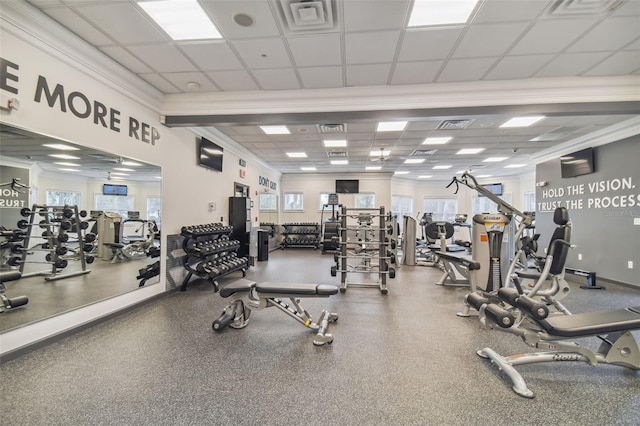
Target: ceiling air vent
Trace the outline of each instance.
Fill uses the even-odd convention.
[[[437,149],[425,150],[421,150],[420,149],[413,151],[411,154],[411,156],[430,156],[436,153],[437,151]]]
[[[347,157],[347,152],[345,151],[331,151],[327,152],[328,157],[333,158],[342,158]]]
[[[344,133],[346,130],[346,125],[344,124],[318,124],[317,126],[318,132],[323,134],[328,133]]]
[[[589,16],[596,16],[611,13],[623,4],[626,0],[590,0],[586,1],[566,0],[556,0],[550,7],[547,12],[547,16],[554,17]]]
[[[280,0],[280,5],[282,9],[283,20],[286,24],[289,31],[296,32],[305,32],[321,30],[328,30],[334,28],[334,8],[332,4],[332,0]]]
[[[440,123],[437,128],[439,130],[459,130],[467,128],[474,120],[465,119],[463,120],[445,120]]]

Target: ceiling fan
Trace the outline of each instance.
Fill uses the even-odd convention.
[[[372,157],[370,160],[370,161],[375,162],[383,162],[388,158],[384,155],[386,154],[387,156],[389,153],[389,151],[385,151],[383,147],[381,147],[379,151],[379,156],[377,157]]]

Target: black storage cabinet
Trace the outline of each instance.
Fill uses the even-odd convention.
[[[257,230],[258,240],[258,261],[269,261],[269,231],[259,229]]]
[[[229,197],[229,224],[233,227],[233,231],[231,235],[231,239],[240,241],[240,247],[237,252],[239,257],[249,257],[250,249],[251,215],[251,200],[247,197]]]

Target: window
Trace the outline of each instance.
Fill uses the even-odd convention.
[[[497,204],[492,201],[486,197],[474,197],[472,200],[472,216],[476,214],[483,213],[493,213],[497,212]],[[512,204],[512,195],[509,193],[504,193],[500,198],[507,203]]]
[[[60,190],[47,190],[46,195],[46,205],[51,206],[63,206],[67,205],[72,206],[80,206],[80,193],[76,192]]]
[[[261,193],[259,196],[259,210],[262,211],[277,212],[277,195],[268,193]]]
[[[323,207],[323,206],[328,204],[329,193],[320,193],[319,196],[319,210],[322,211]]]
[[[535,211],[536,209],[536,195],[535,191],[526,191],[528,192],[524,192],[524,211]]]
[[[155,222],[159,229],[161,226],[162,212],[162,208],[161,197],[147,197],[147,212],[146,216],[147,220],[151,221],[155,221]]]
[[[118,213],[125,221],[128,217],[127,212],[135,210],[135,196],[120,196],[96,194],[95,197],[95,209],[107,212]]]
[[[300,211],[304,210],[303,197],[303,193],[284,193],[283,204],[283,211]]]
[[[354,195],[354,200],[355,208],[375,208],[375,194],[371,193],[359,193]]]
[[[413,216],[413,198],[408,196],[392,196],[391,207],[391,212],[397,215],[399,222],[404,215]]]
[[[431,213],[434,221],[441,221],[454,222],[455,216],[458,211],[458,202],[457,198],[424,198],[424,213]]]

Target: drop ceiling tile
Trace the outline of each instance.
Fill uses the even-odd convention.
[[[224,91],[241,91],[258,90],[259,88],[249,73],[244,70],[234,70],[232,71],[210,71],[205,73],[214,81],[214,83]]]
[[[250,40],[240,40],[233,42],[233,46],[237,51],[244,63],[251,69],[264,69],[290,67],[291,63],[286,49],[283,42],[280,38],[268,38],[270,39]]]
[[[58,5],[62,4],[62,0],[29,0],[29,4],[30,3],[37,7],[46,7]]]
[[[159,73],[191,71],[198,71],[195,67],[174,45],[168,44],[156,44],[152,45],[136,45],[128,46],[128,50]]]
[[[214,18],[216,25],[225,38],[231,40],[246,38],[279,37],[278,25],[275,20],[268,2],[261,0],[224,1],[218,0],[203,0],[201,2],[206,11]],[[238,14],[245,14],[253,18],[253,25],[246,27],[239,25],[234,21],[234,17]]]
[[[68,8],[50,8],[44,10],[45,13],[61,24],[66,27],[85,40],[93,45],[100,46],[114,44],[114,39],[109,37]]]
[[[464,35],[462,40],[455,50],[452,56],[454,58],[468,58],[479,57],[500,56],[517,40],[527,27],[528,23],[507,23],[503,24],[481,25],[471,26]]]
[[[472,81],[479,80],[484,75],[491,66],[499,58],[478,58],[474,59],[453,59],[447,62],[444,69],[436,81],[440,82]]]
[[[99,49],[109,56],[126,68],[135,73],[149,73],[154,72],[147,65],[142,62],[136,57],[123,48],[119,46],[106,46]]]
[[[557,53],[562,51],[579,37],[593,25],[595,21],[592,19],[557,19],[559,20],[541,21],[535,24],[514,47],[509,53],[521,55],[524,54],[534,54]]]
[[[565,53],[558,56],[536,73],[534,77],[550,77],[573,76],[581,75],[587,70],[602,60],[610,54],[606,52],[597,52],[593,53]]]
[[[186,92],[192,92],[196,93],[205,92],[217,92],[219,89],[208,80],[204,73],[198,72],[183,72],[181,73],[163,73],[162,76],[182,90]],[[200,87],[195,89],[186,86],[191,82],[198,83]]]
[[[485,78],[485,80],[499,80],[522,79],[529,78],[539,69],[551,59],[553,58],[553,55],[526,55],[524,56],[511,56],[503,58],[489,73]]]
[[[457,28],[419,29],[410,29],[405,32],[398,59],[400,61],[412,61],[427,60],[444,59],[448,57],[451,49],[462,32],[462,27]]]
[[[584,75],[593,76],[620,75],[630,74],[640,69],[640,52],[635,51],[621,51],[604,60],[593,68],[584,73]]]
[[[394,57],[400,33],[399,31],[387,31],[383,32],[375,32],[365,33],[345,34],[346,64],[362,64],[391,62]]]
[[[271,140],[268,135],[267,135],[257,126],[247,126],[239,125],[234,127],[235,132],[240,135],[253,135],[258,136],[264,141],[269,141]]]
[[[397,63],[392,76],[391,84],[424,84],[433,82],[444,61],[425,61],[421,62],[409,62]]]
[[[172,93],[181,93],[182,91],[177,88],[161,76],[155,73],[143,73],[137,75],[162,92],[167,94]]]
[[[90,5],[82,5],[75,7],[75,10],[85,16],[88,20],[106,33],[110,34],[118,42],[123,44],[136,43],[157,42],[170,40],[168,36],[154,25],[144,16],[142,11],[138,10],[133,4],[109,2],[109,3]]]
[[[377,124],[375,123],[370,123],[356,122],[352,123],[347,123],[347,128],[350,134],[364,133],[366,135],[370,132],[374,132]],[[370,137],[366,136],[364,137]]]
[[[345,32],[368,31],[377,30],[398,29],[403,27],[405,17],[408,11],[410,2],[406,0],[382,1],[371,1],[364,5],[363,1],[343,1],[344,27]]]
[[[418,121],[410,121],[407,125],[405,132],[411,134],[411,132],[417,131],[434,130],[439,124],[442,120],[422,120]]]
[[[485,0],[480,9],[473,20],[473,24],[482,23],[487,23],[512,21],[527,21],[536,19],[549,4],[549,1],[540,0],[534,1],[493,0]]]
[[[261,88],[265,90],[299,89],[300,85],[293,69],[264,69],[260,70],[254,70],[253,73]]]
[[[214,41],[203,43],[181,43],[177,46],[202,70],[207,71],[242,69],[243,66],[229,46],[225,41]]]
[[[324,35],[299,37],[291,37],[288,39],[289,47],[292,53],[295,64],[300,67],[321,66],[340,65],[342,61],[340,35],[336,34],[328,34]]]
[[[389,75],[391,67],[391,64],[374,64],[372,65],[350,65],[346,67],[347,77],[347,86],[356,86],[379,85],[386,85]]]
[[[626,46],[625,46],[624,50],[631,50],[640,51],[640,38],[638,38],[638,39]]]
[[[566,50],[571,52],[614,51],[620,49],[640,36],[640,20],[637,16],[627,18],[610,18],[600,23],[583,37]]]
[[[323,67],[299,68],[298,71],[301,77],[303,85],[303,88],[307,89],[324,88],[335,88],[344,86],[343,82],[342,67],[337,66],[335,67]]]

